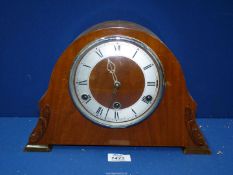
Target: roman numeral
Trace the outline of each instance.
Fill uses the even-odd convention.
[[[156,88],[158,88],[159,82],[160,81],[156,80]]]
[[[115,111],[114,116],[115,120],[119,120],[119,115],[117,111]]]
[[[120,51],[120,46],[121,45],[118,44],[114,45],[115,52],[116,51]]]
[[[87,80],[82,81],[76,82],[78,85],[87,85]]]
[[[84,67],[91,68],[91,67],[85,64],[83,64]]]
[[[109,111],[109,107],[108,109],[105,116],[105,121],[106,119]]]
[[[97,55],[101,58],[103,57],[103,55],[101,51],[101,50],[96,48],[96,51],[95,51]]]
[[[146,97],[145,95],[142,99],[143,102],[147,104],[151,103],[146,99]]]
[[[132,111],[135,115],[136,117],[136,113],[137,114],[133,108],[131,108]]]
[[[155,86],[155,82],[147,82],[147,86]]]
[[[90,95],[88,95],[88,98],[86,102],[85,101],[86,104],[90,102],[92,100]]]
[[[132,58],[134,58],[139,50],[139,49],[138,47],[134,54]]]
[[[102,107],[99,107],[96,112],[97,115],[102,115],[103,109]]]
[[[146,66],[142,69],[146,70],[154,65],[152,64],[150,64]]]

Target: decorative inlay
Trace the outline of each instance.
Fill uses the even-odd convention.
[[[200,146],[204,146],[205,144],[205,142],[203,137],[199,129],[197,123],[196,125],[195,116],[195,112],[191,109],[193,108],[188,107],[185,107],[185,120],[186,126],[188,130],[188,132],[192,140],[196,145]]]
[[[46,104],[41,110],[39,119],[37,125],[33,131],[29,139],[29,142],[32,144],[34,144],[38,142],[42,137],[44,135],[48,125],[50,116],[50,108],[48,104]]]

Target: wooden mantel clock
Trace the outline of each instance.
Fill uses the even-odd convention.
[[[198,126],[195,119],[196,107],[196,103],[189,94],[185,82],[181,67],[174,55],[158,37],[146,28],[130,22],[122,21],[111,21],[96,25],[79,36],[64,52],[58,60],[52,73],[48,89],[40,101],[40,116],[38,122],[29,139],[29,141],[25,148],[26,151],[50,151],[52,145],[87,145],[140,146],[172,146],[184,148],[184,153],[198,153],[209,154],[210,151]]]

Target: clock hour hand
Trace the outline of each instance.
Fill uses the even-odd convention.
[[[112,77],[114,82],[114,86],[115,88],[119,88],[120,86],[120,82],[119,82],[115,73],[116,67],[114,63],[108,58],[107,66],[107,70],[112,74]]]

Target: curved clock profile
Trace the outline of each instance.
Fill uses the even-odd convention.
[[[209,154],[210,150],[195,120],[196,114],[196,103],[190,95],[188,91],[180,64],[174,55],[162,41],[153,33],[149,30],[137,24],[124,21],[108,21],[94,26],[84,32],[73,41],[61,55],[53,69],[48,88],[46,92],[40,100],[40,115],[36,126],[29,138],[28,143],[25,148],[26,151],[50,151],[52,145],[88,145],[141,146],[178,146],[184,148],[184,153],[198,153]]]

